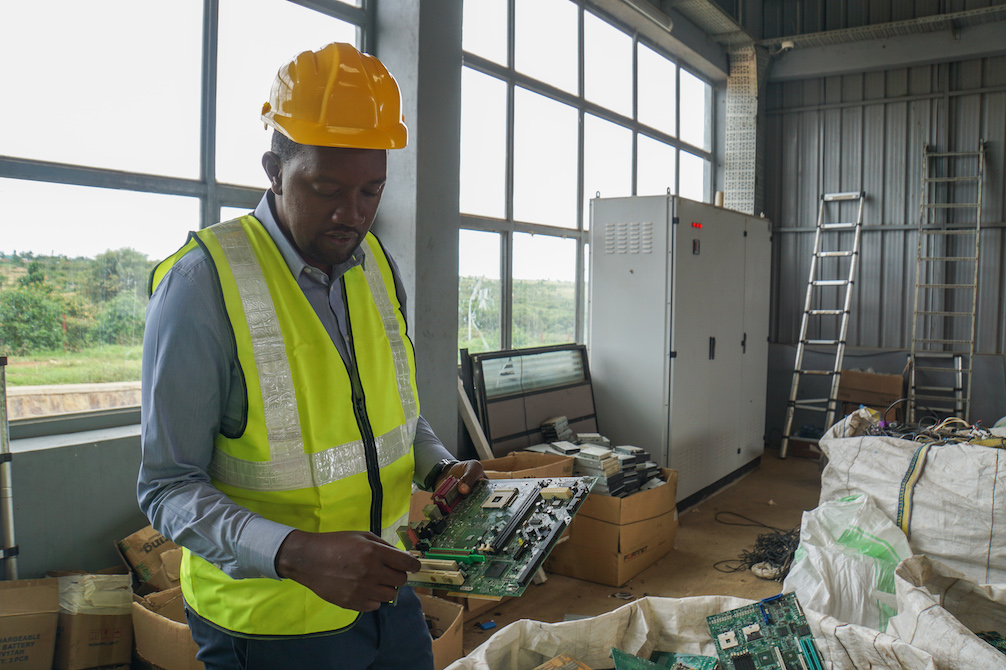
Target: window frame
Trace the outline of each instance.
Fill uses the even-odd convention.
[[[216,180],[216,127],[217,63],[220,0],[203,0],[200,81],[199,178],[183,178],[0,155],[0,177],[21,180],[198,198],[200,207],[199,228],[205,228],[218,222],[222,206],[253,210],[262,196],[262,188],[222,183]],[[12,439],[62,434],[139,424],[140,406],[133,405],[112,409],[24,418],[9,421]],[[359,7],[336,0],[284,0],[356,26],[357,47],[372,53],[376,49],[374,0],[362,0]]]
[[[632,133],[632,194],[637,188],[638,136],[643,134],[676,148],[674,193],[678,193],[680,178],[680,155],[683,150],[707,160],[711,166],[704,187],[704,199],[710,203],[715,174],[716,128],[715,85],[711,81],[626,24],[608,15],[585,0],[568,0],[577,6],[578,60],[577,94],[572,94],[517,71],[515,65],[515,26],[516,0],[507,0],[507,62],[505,66],[467,51],[462,51],[462,66],[502,81],[506,87],[506,158],[504,196],[505,217],[501,219],[459,212],[460,228],[469,230],[499,233],[501,237],[500,279],[501,283],[500,349],[512,349],[513,235],[519,232],[576,239],[575,292],[575,333],[577,344],[586,341],[586,263],[584,250],[590,239],[589,230],[584,227],[584,170],[585,114],[590,114],[629,129]],[[517,86],[574,107],[578,116],[578,146],[576,229],[517,220],[514,216],[514,188],[515,94]],[[589,101],[585,96],[584,49],[586,12],[629,35],[632,40],[632,113],[628,117]],[[639,49],[640,43],[675,64],[675,131],[673,136],[638,121]],[[707,124],[710,146],[708,150],[679,140],[681,122],[680,73],[683,69],[709,86]]]

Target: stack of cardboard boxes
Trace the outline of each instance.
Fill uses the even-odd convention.
[[[571,523],[568,541],[557,546],[545,564],[546,571],[613,586],[620,586],[671,551],[678,526],[676,495],[677,470],[661,469],[661,477],[667,483],[622,498],[590,493]]]
[[[137,623],[138,609],[147,612],[135,602],[145,602],[145,598],[134,593],[157,595],[158,588],[177,586],[177,563],[172,562],[172,555],[162,561],[161,556],[177,548],[150,527],[117,543],[126,565],[93,573],[79,572],[49,572],[46,579],[0,582],[0,666],[29,670],[87,670],[93,668],[128,670],[133,659],[134,641],[139,646],[145,644]],[[179,664],[176,657],[148,658],[139,660],[170,668],[203,667]],[[159,629],[147,638],[160,640],[163,636]],[[190,656],[194,663],[194,644]]]
[[[54,578],[0,582],[0,666],[30,670],[50,670],[53,662],[59,613],[59,599],[58,582]]]
[[[203,664],[196,660],[197,647],[189,632],[179,580],[181,549],[148,526],[115,544],[125,564],[96,574],[77,572],[49,573],[49,578],[0,582],[0,667],[21,670],[86,670],[94,668],[117,670],[166,668],[172,670],[203,670]],[[435,638],[433,645],[436,668],[441,670],[463,654],[461,635],[462,605],[426,595],[421,596],[423,610]]]

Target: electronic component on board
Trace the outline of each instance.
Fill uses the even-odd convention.
[[[450,474],[434,493],[432,499],[444,516],[450,513],[462,497],[458,489],[460,481]]]
[[[715,643],[721,666],[725,670],[824,670],[823,661],[817,648],[803,612],[794,594],[786,593],[767,598],[757,603],[719,614],[707,617],[708,626]]]
[[[410,573],[408,584],[415,586],[441,586],[458,595],[494,598],[520,595],[529,583],[569,524],[597,479],[593,477],[561,477],[507,480],[480,480],[466,497],[457,492],[457,479],[449,476],[432,497],[434,504],[424,508],[425,519],[400,527],[397,532],[407,550],[419,559],[422,567],[419,573]]]

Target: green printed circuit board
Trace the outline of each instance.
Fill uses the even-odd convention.
[[[812,635],[810,627],[794,594],[786,593],[764,599],[754,604],[708,617],[707,623],[715,644],[723,670],[823,670],[823,662]]]
[[[398,533],[408,550],[421,561],[421,572],[410,574],[409,585],[445,589],[457,595],[494,598],[521,595],[582,504],[597,479],[593,477],[568,477],[533,479],[481,480],[466,497],[457,492],[457,481],[451,476],[433,495],[433,502],[424,509],[425,519],[399,528]]]

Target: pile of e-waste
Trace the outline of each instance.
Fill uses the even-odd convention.
[[[870,669],[928,670],[1006,668],[1002,639],[1006,632],[1006,448],[1006,428],[986,430],[953,422],[918,427],[914,430],[892,430],[864,408],[837,423],[819,442],[829,461],[823,472],[820,506],[804,514],[800,544],[782,590],[796,594],[825,670]],[[758,603],[731,597],[702,596],[687,598],[643,598],[598,617],[554,624],[525,620],[505,627],[450,669],[494,669],[531,670],[564,653],[595,670],[616,667],[612,648],[649,660],[657,651],[719,657],[722,670],[791,666],[738,649],[734,656],[710,630],[710,623],[725,612]],[[742,633],[728,639],[730,645],[752,639]]]

